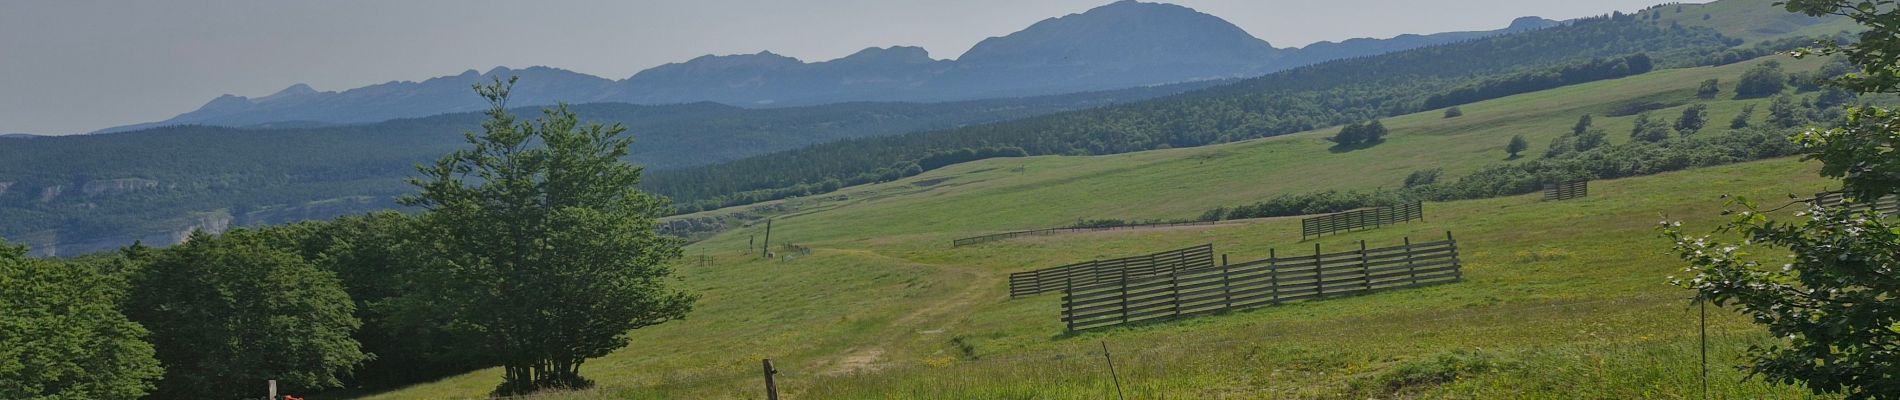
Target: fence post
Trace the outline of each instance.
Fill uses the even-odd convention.
[[[1446,236],[1451,252],[1451,259],[1454,270],[1454,281],[1462,281],[1462,269],[1461,262],[1459,258],[1459,250],[1451,231],[1447,231]]]
[[[1414,262],[1414,257],[1412,251],[1412,247],[1408,236],[1404,238],[1404,247],[1408,276],[1407,285],[1414,285],[1418,283],[1416,273]]]
[[[1323,267],[1321,257],[1320,243],[1314,243],[1315,250],[1314,257],[1314,272],[1316,292],[1315,293],[1315,300],[1324,296],[1323,284]]]
[[[1120,297],[1120,323],[1124,324],[1128,322],[1128,284],[1126,275],[1122,275],[1120,281]]]
[[[1359,252],[1361,257],[1362,277],[1362,286],[1364,292],[1371,292],[1371,280],[1369,262],[1369,257],[1367,253],[1367,246],[1365,241],[1361,239]]]
[[[775,369],[771,359],[763,359],[763,372],[768,400],[779,400],[775,382],[775,376],[779,371]]]
[[[1275,305],[1279,303],[1278,291],[1279,287],[1277,280],[1278,276],[1277,263],[1277,256],[1274,249],[1270,249],[1270,255],[1268,260],[1269,268],[1269,283],[1272,301]]]
[[[1073,278],[1071,275],[1067,280],[1064,291],[1063,302],[1063,310],[1068,331],[1074,332],[1076,323],[1073,303],[1075,295],[1073,291]]]
[[[1173,317],[1178,317],[1180,314],[1180,303],[1178,282],[1179,274],[1177,273],[1169,273],[1171,293],[1170,301],[1172,304],[1173,312],[1172,310]]]
[[[1225,255],[1223,253],[1221,267],[1221,277],[1223,300],[1223,305],[1220,310],[1225,310],[1231,307],[1231,300],[1230,285],[1231,283],[1230,268]]]

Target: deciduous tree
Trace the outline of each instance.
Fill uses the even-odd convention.
[[[441,307],[469,346],[503,368],[503,381],[496,394],[522,394],[545,389],[590,387],[591,382],[579,374],[583,362],[629,345],[628,331],[685,317],[695,297],[667,286],[671,272],[668,262],[680,256],[679,240],[656,233],[655,221],[666,206],[663,200],[637,190],[643,169],[622,161],[632,141],[620,126],[584,125],[564,105],[547,110],[534,121],[519,121],[505,107],[514,79],[475,88],[491,105],[482,133],[465,135],[470,146],[420,169],[425,177],[412,180],[422,191],[403,203],[424,209],[423,227],[443,259],[419,293],[432,301],[413,304]]]

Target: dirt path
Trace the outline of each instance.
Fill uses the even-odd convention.
[[[886,347],[902,341],[916,339],[916,335],[945,331],[956,318],[956,314],[968,311],[983,302],[992,289],[1003,282],[1001,275],[981,268],[949,265],[919,263],[866,250],[833,250],[887,259],[908,264],[928,266],[960,275],[950,280],[964,284],[955,293],[939,301],[929,302],[927,306],[916,309],[894,320],[879,333],[868,338],[864,344],[846,350],[840,358],[827,364],[823,369],[825,375],[841,375],[877,371],[889,362],[884,359]]]

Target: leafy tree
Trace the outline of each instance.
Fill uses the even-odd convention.
[[[1362,143],[1374,144],[1382,142],[1388,133],[1387,129],[1383,125],[1381,121],[1375,119],[1365,124],[1362,139]]]
[[[1730,128],[1735,129],[1742,129],[1750,126],[1750,120],[1754,114],[1755,108],[1755,104],[1747,104],[1742,107],[1740,111],[1731,121]]]
[[[1591,114],[1583,114],[1572,128],[1572,134],[1580,135],[1589,130],[1592,126],[1593,123]]]
[[[393,210],[342,217],[329,221],[303,223],[270,229],[288,239],[301,257],[337,275],[343,288],[355,303],[355,314],[362,324],[354,336],[365,352],[375,356],[359,368],[347,383],[353,387],[390,387],[431,380],[484,367],[451,336],[445,326],[448,322],[433,313],[402,313],[413,309],[402,307],[406,295],[417,286],[414,282],[434,259],[427,242],[417,239],[421,231],[416,218]]]
[[[1704,99],[1712,99],[1719,95],[1721,90],[1718,78],[1713,78],[1703,81],[1699,84],[1696,92],[1698,97]]]
[[[1676,131],[1684,135],[1688,135],[1693,134],[1701,130],[1707,124],[1708,106],[1705,104],[1696,104],[1684,109],[1681,115],[1676,122],[1675,127]]]
[[[1794,101],[1794,97],[1790,95],[1783,95],[1775,98],[1770,104],[1768,111],[1769,115],[1768,122],[1777,127],[1790,128],[1801,126],[1807,123],[1806,115],[1801,106]]]
[[[1735,90],[1737,98],[1755,98],[1771,96],[1781,93],[1784,89],[1786,78],[1781,69],[1779,62],[1769,60],[1751,68],[1742,75]]]
[[[322,270],[275,242],[268,232],[240,229],[215,237],[197,231],[182,245],[150,252],[132,260],[142,264],[134,275],[127,315],[150,329],[157,356],[167,369],[154,395],[163,398],[233,398],[256,395],[258,383],[272,378],[294,391],[341,387],[343,377],[368,358],[351,335],[361,324],[352,314],[355,308],[333,273]]]
[[[494,392],[509,396],[554,388],[581,388],[593,384],[578,373],[583,362],[628,345],[627,331],[684,317],[695,297],[666,286],[671,270],[667,263],[680,256],[679,239],[656,234],[655,220],[666,207],[665,201],[637,190],[643,168],[621,161],[632,142],[621,126],[581,125],[578,116],[563,105],[546,111],[532,122],[518,122],[505,106],[513,80],[475,87],[492,105],[481,134],[467,133],[468,147],[418,169],[425,176],[411,181],[422,189],[403,203],[425,209],[422,225],[443,259],[439,268],[429,268],[428,284],[416,290],[418,307],[438,306],[470,348],[504,369],[504,381]]]
[[[1656,118],[1652,118],[1648,112],[1637,114],[1631,134],[1631,139],[1649,142],[1659,142],[1667,139],[1673,136],[1669,123],[1666,119]]]
[[[1894,398],[1900,391],[1900,332],[1900,308],[1893,307],[1894,293],[1900,293],[1900,274],[1893,270],[1900,262],[1900,222],[1855,206],[1900,193],[1900,160],[1891,153],[1900,143],[1900,113],[1880,107],[1857,107],[1849,110],[1844,123],[1831,129],[1810,129],[1794,137],[1807,153],[1806,159],[1821,161],[1823,176],[1840,179],[1849,206],[1827,207],[1812,205],[1794,221],[1775,221],[1747,198],[1730,202],[1738,210],[1722,230],[1741,234],[1745,241],[1734,243],[1682,234],[1679,223],[1665,225],[1664,234],[1675,242],[1675,250],[1689,265],[1690,277],[1672,282],[1697,291],[1700,298],[1741,311],[1781,340],[1752,348],[1748,370],[1774,381],[1803,384],[1817,393],[1840,393],[1851,399]],[[1844,54],[1863,69],[1863,73],[1832,80],[1835,85],[1864,93],[1895,93],[1900,71],[1900,16],[1889,1],[1789,0],[1786,8],[1813,16],[1844,15],[1870,28],[1852,45],[1827,44],[1823,49],[1803,54]],[[1765,258],[1755,255],[1786,253],[1793,256]]]
[[[1444,118],[1454,118],[1459,117],[1464,115],[1462,111],[1459,107],[1453,106],[1452,107],[1446,108],[1444,112]]]
[[[1519,153],[1529,148],[1529,144],[1522,134],[1514,135],[1510,140],[1506,148],[1510,159],[1515,159],[1519,158]]]
[[[125,317],[117,307],[123,296],[124,283],[85,265],[71,265],[25,257],[26,249],[0,241],[0,399],[138,399],[150,392],[163,371],[154,355],[153,346],[143,340],[149,331]]]
[[[1356,122],[1343,126],[1330,140],[1342,146],[1354,145],[1365,141],[1366,133],[1366,126],[1362,123]]]

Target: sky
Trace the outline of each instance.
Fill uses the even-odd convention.
[[[830,60],[869,47],[920,45],[938,59],[953,59],[984,38],[1009,34],[1042,19],[1085,11],[1108,0],[723,0],[659,1],[569,0],[270,1],[238,0],[97,1],[91,0],[0,0],[0,133],[77,134],[113,126],[161,120],[192,110],[218,95],[264,96],[300,82],[328,92],[390,81],[411,81],[496,67],[550,66],[620,80],[642,69],[708,54],[742,54],[766,50],[808,61]],[[1315,42],[1405,34],[1499,29],[1516,17],[1533,15],[1559,20],[1638,9],[1664,0],[1168,0],[1227,20],[1278,47],[1299,47]]]

